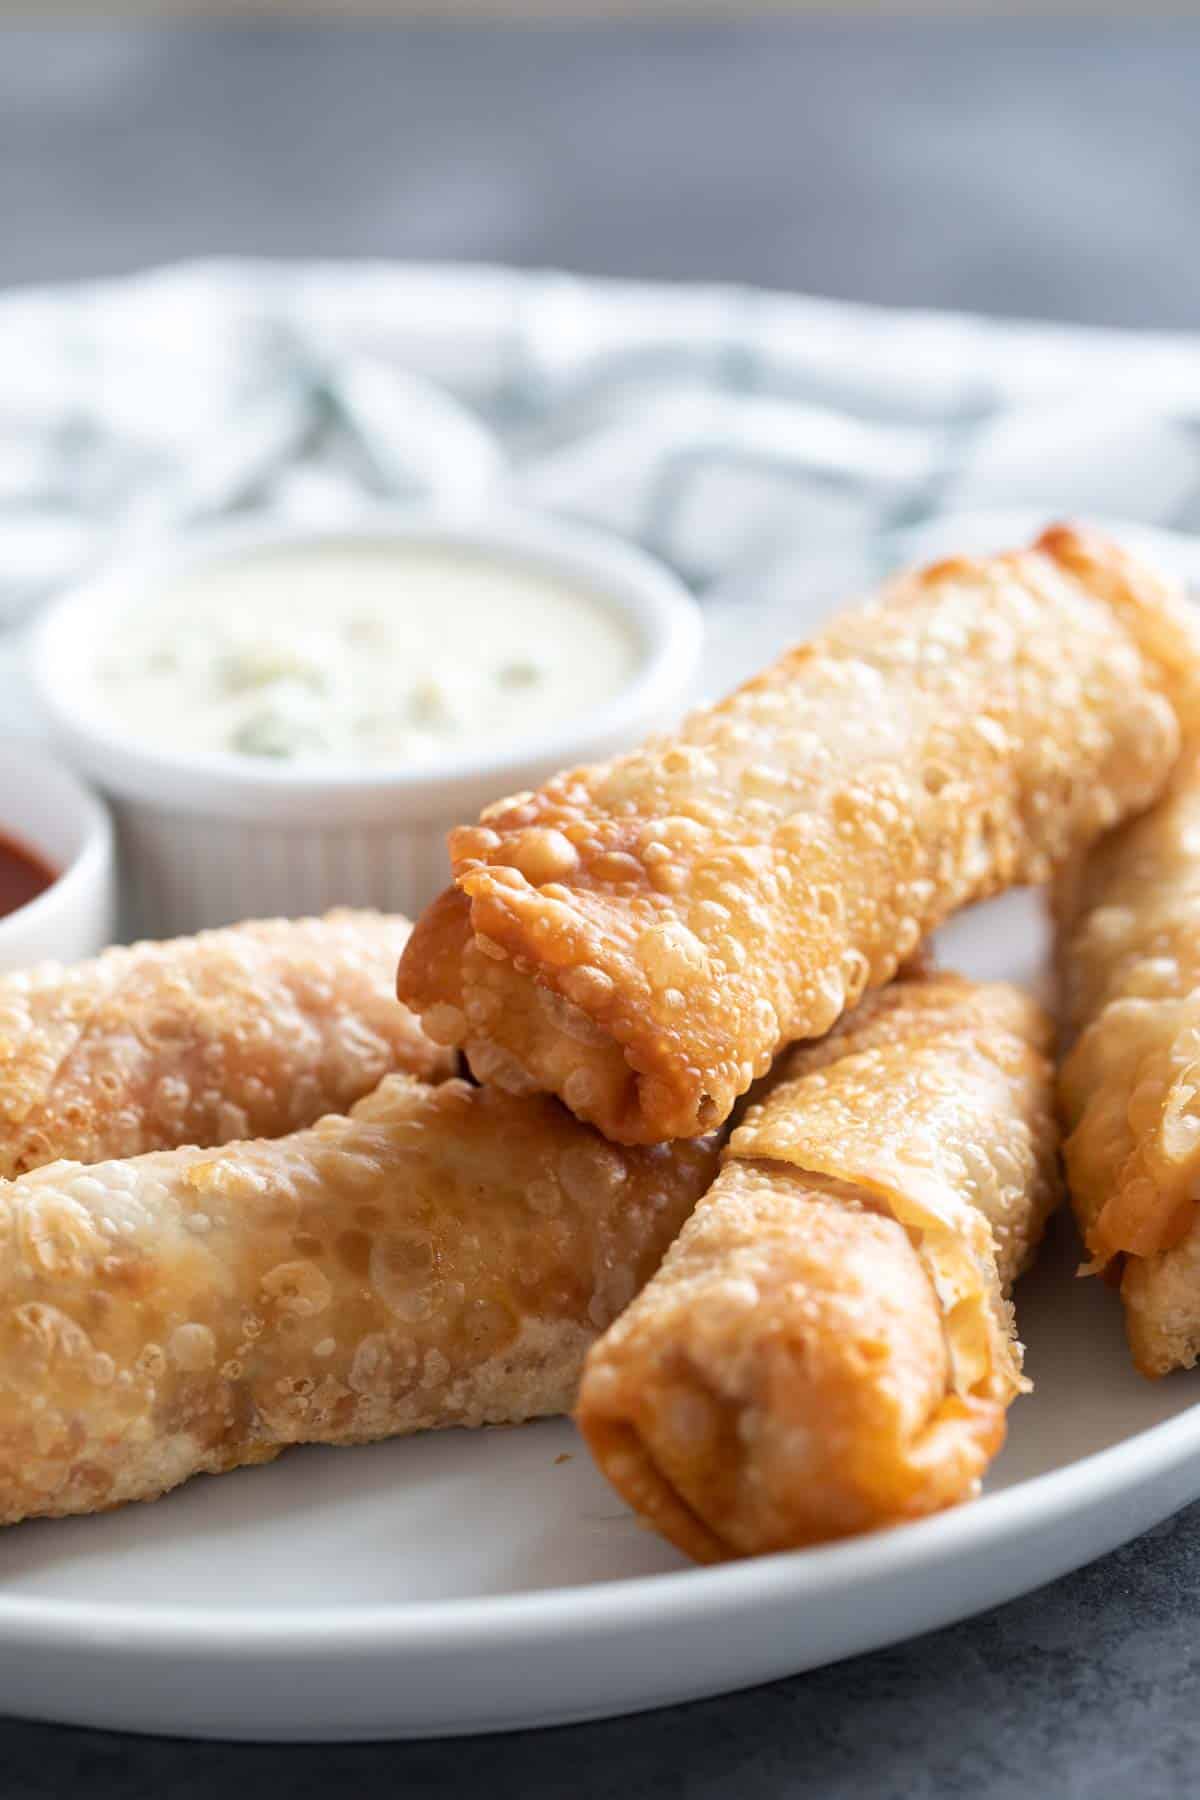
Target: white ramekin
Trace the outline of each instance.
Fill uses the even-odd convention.
[[[507,510],[468,517],[425,509],[364,513],[348,526],[240,525],[141,553],[50,605],[31,643],[33,686],[55,740],[69,759],[111,798],[136,925],[146,934],[169,935],[256,916],[315,914],[337,903],[416,913],[447,880],[446,833],[496,797],[534,785],[560,767],[617,752],[679,714],[693,684],[703,638],[698,607],[678,579],[639,551],[590,529]],[[458,546],[561,576],[617,609],[636,629],[643,651],[633,678],[617,696],[563,726],[528,733],[499,751],[461,753],[433,770],[344,764],[267,764],[229,754],[180,752],[145,746],[123,732],[94,680],[98,655],[117,615],[196,565],[272,546],[344,542],[349,538]]]
[[[0,972],[25,967],[47,959],[74,961],[93,955],[111,940],[114,918],[114,893],[112,831],[106,809],[78,780],[27,739],[0,740],[0,832],[28,845],[59,873],[54,883],[28,904],[0,918]]]

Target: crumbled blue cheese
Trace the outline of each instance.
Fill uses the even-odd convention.
[[[201,565],[164,592],[141,598],[118,624],[98,673],[101,690],[126,732],[168,747],[273,759],[421,763],[552,726],[614,695],[629,680],[638,659],[637,636],[620,614],[597,596],[519,561],[437,545],[332,540],[317,545],[285,547]]]

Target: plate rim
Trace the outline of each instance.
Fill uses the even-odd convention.
[[[235,1627],[227,1608],[126,1606],[61,1599],[0,1597],[0,1645],[53,1643],[69,1632],[76,1647],[135,1653],[181,1647],[190,1651],[220,1650],[223,1659],[250,1660],[268,1651],[296,1659],[387,1647],[405,1652],[483,1648],[491,1635],[507,1641],[638,1630],[669,1611],[677,1618],[755,1606],[762,1602],[812,1598],[891,1577],[907,1577],[956,1555],[985,1552],[996,1543],[1067,1517],[1085,1495],[1092,1504],[1143,1488],[1200,1453],[1199,1399],[1178,1413],[1105,1448],[929,1518],[824,1545],[750,1558],[712,1568],[687,1568],[537,1591],[369,1606],[267,1607],[250,1618],[239,1613]]]

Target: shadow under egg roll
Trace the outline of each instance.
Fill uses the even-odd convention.
[[[164,1152],[99,1165],[53,1164],[0,1187],[0,1522],[84,1512],[156,1497],[193,1475],[269,1460],[290,1443],[352,1444],[435,1427],[514,1422],[569,1409],[586,1349],[647,1279],[716,1169],[716,1142],[626,1151],[610,1145],[548,1097],[523,1100],[451,1080],[435,1087],[395,1074],[347,1117],[327,1116],[312,1129],[282,1139]]]
[[[440,1042],[465,1048],[477,1078],[520,1091],[549,1089],[615,1141],[644,1142],[689,1135],[718,1124],[785,1044],[821,1035],[868,989],[889,981],[925,935],[961,906],[1016,883],[1045,881],[1069,855],[1157,796],[1173,767],[1196,638],[1180,597],[1104,539],[1058,526],[1026,551],[942,562],[889,584],[874,604],[847,612],[721,703],[695,711],[677,730],[616,761],[561,773],[537,792],[501,801],[450,838],[455,884],[418,922],[400,966],[398,990]]]
[[[70,967],[49,963],[0,977],[0,1178],[8,1179],[60,1158],[89,1163],[187,1144],[210,1146],[245,1137],[274,1137],[310,1124],[327,1111],[344,1111],[396,1069],[432,1081],[452,1073],[451,1057],[428,1038],[417,1021],[394,997],[395,962],[411,929],[405,919],[343,909],[319,919],[259,921],[168,942],[143,942]]]
[[[588,1355],[575,1418],[601,1469],[636,1513],[701,1563],[796,1547],[912,1519],[969,1498],[1004,1440],[1006,1408],[1024,1385],[1007,1290],[1035,1250],[1057,1192],[1049,1022],[1030,999],[1014,989],[941,974],[899,983],[866,1001],[831,1037],[793,1052],[769,1093],[733,1134],[721,1172],[645,1290]]]
[[[1190,751],[1164,799],[1142,818],[1109,837],[1060,883],[1055,895],[1062,1004],[1068,1049],[1058,1076],[1068,1187],[1094,1272],[1107,1270],[1120,1287],[1130,1348],[1138,1369],[1152,1378],[1200,1359],[1200,758]]]

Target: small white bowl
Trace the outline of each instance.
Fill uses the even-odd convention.
[[[34,688],[56,740],[71,761],[111,797],[140,930],[157,936],[186,932],[251,916],[315,914],[337,903],[416,913],[448,880],[445,833],[500,796],[535,785],[561,767],[619,752],[679,714],[691,691],[703,641],[699,610],[686,588],[666,569],[623,542],[585,528],[507,510],[468,517],[425,509],[365,512],[349,526],[239,525],[151,551],[115,567],[51,605],[31,641]],[[116,617],[197,566],[267,548],[349,540],[453,546],[559,576],[609,604],[633,625],[643,650],[633,677],[617,695],[566,725],[523,735],[501,750],[463,751],[430,768],[333,762],[269,763],[226,753],[192,753],[148,746],[125,734],[94,680],[98,656]]]
[[[0,833],[27,845],[59,873],[54,883],[26,905],[0,917],[0,971],[10,971],[50,959],[72,962],[95,954],[111,940],[114,918],[113,846],[110,821],[103,805],[72,775],[26,739],[0,740]]]

